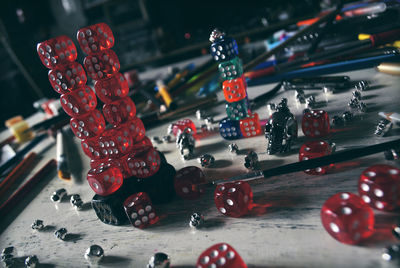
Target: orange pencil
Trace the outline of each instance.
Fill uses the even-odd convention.
[[[28,170],[33,166],[34,162],[38,155],[34,152],[32,152],[22,160],[9,174],[0,184],[0,197],[2,197],[5,192],[10,188],[15,181],[19,178]]]

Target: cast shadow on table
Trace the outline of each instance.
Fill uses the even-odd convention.
[[[359,246],[365,247],[378,248],[382,248],[394,244],[398,244],[398,239],[394,236],[392,232],[393,226],[397,223],[398,215],[399,211],[397,209],[396,213],[383,213],[375,214],[375,218],[374,231],[371,236],[360,243]]]
[[[199,157],[204,154],[212,154],[216,152],[218,152],[225,149],[226,151],[227,149],[225,143],[219,142],[209,144],[201,145],[201,141],[198,146],[197,144],[194,150],[194,154],[193,158],[195,158]]]
[[[119,267],[128,267],[129,261],[130,263],[130,258],[120,257],[122,256],[105,255],[102,260],[101,263],[102,266],[114,266],[118,263]],[[127,266],[124,266],[125,265]]]
[[[8,267],[19,268],[25,268],[25,259],[29,256],[23,256],[15,258],[14,257],[14,261],[13,265],[12,265]],[[39,264],[35,267],[42,268],[50,268],[57,267],[53,264],[47,263],[41,263],[39,258]]]
[[[74,183],[81,184],[85,182],[87,177],[83,178],[82,176],[83,164],[82,166],[83,161],[90,161],[82,158],[80,153],[82,149],[73,139],[73,135],[72,133],[69,135],[64,135],[67,137],[65,143],[66,141],[67,159],[71,175],[74,181]]]
[[[76,242],[83,239],[84,235],[80,234],[72,233],[67,233],[65,237],[64,241],[69,242],[77,243]]]

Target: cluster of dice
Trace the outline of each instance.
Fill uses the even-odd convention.
[[[5,267],[16,267],[14,266],[18,264],[18,256],[16,248],[12,246],[10,246],[3,249],[1,255],[1,260],[3,263]],[[36,255],[31,255],[27,257],[24,260],[25,267],[30,268],[34,268],[39,266],[39,261]]]
[[[141,120],[137,118],[135,105],[128,95],[129,87],[123,75],[119,72],[120,66],[118,58],[111,49],[114,44],[114,38],[111,30],[104,22],[80,29],[76,35],[81,48],[87,55],[84,60],[84,66],[88,74],[95,82],[95,92],[86,85],[87,78],[82,66],[75,61],[77,57],[77,50],[71,39],[66,36],[62,36],[45,41],[37,45],[37,50],[42,63],[50,70],[48,75],[51,86],[60,94],[61,105],[65,112],[72,117],[70,125],[74,133],[81,141],[82,149],[91,160],[91,168],[86,176],[90,186],[96,194],[92,200],[92,206],[100,220],[106,223],[120,225],[128,218],[134,227],[143,227],[157,220],[149,196],[156,198],[160,202],[170,199],[174,194],[172,184],[175,169],[167,163],[164,156],[153,148],[151,141],[145,135],[145,129]],[[117,216],[108,212],[106,200],[118,206],[123,213]],[[140,217],[131,218],[141,210],[132,205],[138,203],[147,208],[145,213],[139,213]],[[96,110],[97,101],[96,94],[99,99],[104,102],[103,110],[104,118],[100,111]],[[164,188],[165,193],[161,195],[156,191],[148,191],[150,188]],[[122,208],[124,200],[135,200],[128,203],[132,206]],[[105,120],[113,126],[107,129]]]
[[[231,140],[256,136],[261,133],[261,129],[258,114],[256,113],[252,113],[250,109],[247,94],[247,86],[245,78],[243,74],[243,68],[241,60],[237,57],[238,53],[238,47],[236,42],[233,38],[225,36],[225,33],[218,29],[214,29],[210,35],[211,47],[211,54],[215,61],[220,62],[218,69],[223,80],[224,79],[222,87],[225,99],[227,101],[226,106],[227,118],[225,118],[220,121],[219,128],[221,136],[225,139]]]

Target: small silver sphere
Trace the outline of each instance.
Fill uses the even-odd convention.
[[[67,233],[67,229],[65,228],[60,228],[59,230],[55,231],[54,236],[55,234],[55,237],[61,240],[65,240]]]
[[[147,268],[169,268],[170,266],[170,259],[168,255],[164,253],[160,252],[159,252],[155,254],[155,255],[151,257],[148,265]]]
[[[34,268],[38,266],[39,262],[39,261],[36,255],[30,255],[32,256],[28,256],[25,260],[25,267],[30,268]]]
[[[85,259],[91,264],[96,264],[100,262],[104,256],[104,250],[98,245],[91,245],[86,251],[84,255]]]

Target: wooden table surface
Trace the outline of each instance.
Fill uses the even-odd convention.
[[[337,192],[347,191],[357,193],[358,177],[365,168],[377,163],[399,166],[399,162],[385,160],[382,153],[338,165],[328,174],[320,176],[308,175],[302,172],[271,178],[251,184],[257,208],[244,218],[231,218],[223,216],[217,211],[213,199],[213,189],[209,189],[200,200],[188,201],[177,198],[171,203],[155,207],[161,218],[160,223],[144,230],[136,229],[129,225],[119,227],[107,225],[98,220],[93,210],[87,205],[85,210],[77,211],[72,208],[68,200],[57,204],[50,201],[51,192],[64,187],[69,194],[80,194],[84,202],[89,202],[94,194],[85,180],[90,161],[82,152],[77,138],[69,147],[74,182],[66,182],[57,178],[55,172],[34,189],[14,211],[1,220],[0,248],[12,245],[17,248],[19,256],[36,254],[44,267],[84,267],[89,266],[82,255],[91,244],[98,244],[103,248],[106,256],[101,265],[105,267],[145,267],[150,257],[156,252],[165,252],[170,256],[173,267],[193,267],[202,251],[216,243],[225,242],[234,247],[250,267],[396,267],[381,260],[382,247],[397,242],[390,232],[390,226],[399,217],[398,213],[376,213],[376,233],[360,246],[352,246],[339,243],[323,229],[320,219],[320,209],[325,200]],[[356,115],[356,119],[350,126],[333,131],[328,140],[335,142],[339,150],[374,144],[395,139],[400,133],[399,128],[394,128],[388,137],[383,138],[374,136],[375,126],[380,119],[377,113],[381,111],[399,111],[400,78],[383,74],[371,69],[345,73],[355,80],[365,79],[371,81],[371,88],[362,92],[363,100],[367,105],[368,113]],[[195,157],[208,152],[216,158],[215,167],[203,169],[208,179],[220,179],[248,172],[243,165],[245,151],[252,149],[258,154],[261,168],[268,168],[297,161],[299,148],[305,139],[300,128],[298,139],[289,154],[271,156],[266,154],[266,140],[263,135],[253,138],[235,141],[241,151],[238,156],[228,153],[229,141],[223,140],[217,131],[196,142]],[[340,93],[326,94],[316,91],[307,91],[306,95],[314,92],[319,108],[326,109],[331,117],[348,109],[347,104],[351,97],[351,89]],[[191,165],[200,166],[195,158],[186,162],[182,160],[174,143],[156,145],[176,169]],[[288,98],[289,109],[296,115],[300,127],[301,115],[305,106],[295,103],[294,92],[281,90],[272,101],[276,103],[283,97]],[[42,157],[35,170],[39,169],[49,159],[56,156],[54,142],[49,139],[33,150],[41,153]],[[192,212],[202,213],[207,221],[203,229],[192,230],[188,224]],[[64,226],[71,234],[71,239],[65,242],[55,238],[53,232]],[[146,132],[149,137],[165,135],[169,121]],[[273,87],[273,84],[248,88],[249,97],[252,98]],[[217,121],[225,116],[224,106],[220,105],[207,110]],[[30,226],[34,219],[42,219],[47,227],[45,231],[33,231]],[[261,119],[266,119],[269,114],[265,105],[257,110]],[[199,127],[202,122],[197,121],[194,112],[189,117]],[[223,95],[219,92],[219,100],[223,100]],[[7,135],[2,133],[2,139]]]

